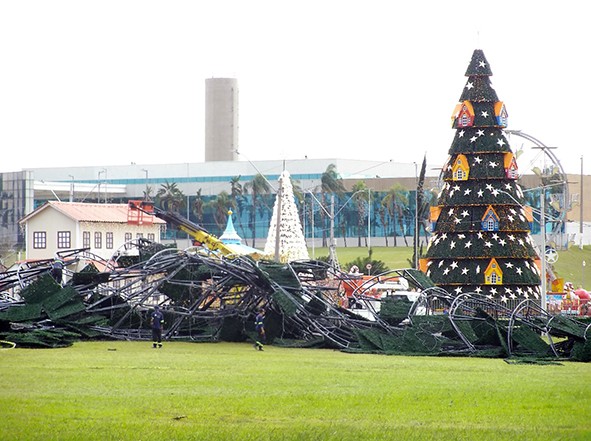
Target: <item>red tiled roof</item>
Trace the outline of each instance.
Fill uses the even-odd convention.
[[[23,222],[39,212],[51,207],[74,220],[86,222],[99,222],[128,223],[128,204],[110,204],[88,203],[66,202],[50,201],[40,207],[21,220]],[[154,223],[165,224],[164,220],[154,217]]]

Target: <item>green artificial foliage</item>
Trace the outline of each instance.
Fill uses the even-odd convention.
[[[407,318],[411,307],[413,303],[407,299],[402,297],[387,297],[382,300],[380,306],[379,317],[387,323],[391,325],[396,325],[398,324]]]
[[[272,292],[271,296],[274,301],[279,307],[283,314],[287,316],[294,316],[297,311],[297,307],[295,303],[291,300],[291,296],[285,290],[279,287]]]
[[[584,362],[591,362],[591,340],[585,340],[583,341],[576,341],[573,346],[571,354],[571,359],[575,361]]]
[[[539,357],[546,357],[551,355],[550,347],[541,337],[539,332],[537,333],[527,326],[518,326],[513,328],[512,336],[513,342],[514,340],[513,354],[527,354]]]
[[[15,305],[5,310],[0,312],[0,320],[3,320],[11,322],[23,322],[28,321],[37,320],[41,319],[43,315],[42,310],[42,306],[39,302],[35,304]]]
[[[21,291],[21,297],[24,298],[27,304],[31,304],[40,303],[61,289],[60,285],[56,283],[54,279],[49,274],[45,274],[38,279],[35,283],[29,285]]]

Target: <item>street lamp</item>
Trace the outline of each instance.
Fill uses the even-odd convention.
[[[320,207],[329,218],[330,220],[330,227],[329,232],[330,236],[329,241],[329,257],[333,262],[333,264],[338,265],[338,261],[336,255],[336,248],[334,236],[334,221],[336,217],[346,206],[353,197],[358,194],[366,191],[366,189],[362,189],[354,192],[341,207],[335,214],[334,209],[334,194],[331,194],[331,203],[330,212],[328,211],[310,190],[306,190],[311,196],[317,202]],[[368,247],[370,246],[369,239],[370,233],[369,235],[370,215],[368,209]],[[370,194],[370,190],[368,187],[368,197]],[[314,213],[313,208],[311,213]],[[313,224],[314,222],[313,218],[312,220]],[[312,229],[315,227],[312,225]]]
[[[70,193],[69,202],[73,202],[74,196],[74,176],[72,175],[68,175],[71,179],[70,189]]]
[[[145,174],[145,180],[146,192],[145,197],[146,201],[149,201],[148,183],[148,170],[146,169],[142,169],[142,170]]]
[[[368,206],[367,237],[367,241],[368,253],[371,249],[371,242],[370,244],[371,238],[371,190],[368,186]]]
[[[414,243],[414,250],[415,260],[414,264],[416,269],[418,269],[418,242],[419,236],[418,227],[419,223],[418,218],[419,211],[418,210],[418,166],[417,162],[414,162],[415,168],[415,188],[416,186],[415,193],[415,220]]]

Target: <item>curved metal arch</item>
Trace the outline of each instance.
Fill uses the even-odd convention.
[[[530,142],[542,150],[543,153],[548,156],[554,165],[558,168],[559,172],[557,173],[560,179],[562,186],[561,186],[564,199],[564,208],[561,212],[557,224],[560,225],[560,230],[565,221],[568,207],[570,201],[569,196],[568,180],[565,172],[559,159],[549,146],[546,146],[543,142],[531,135],[525,133],[520,130],[504,130],[504,132],[510,135],[514,135],[522,138]],[[556,227],[552,233],[557,233],[557,228]]]

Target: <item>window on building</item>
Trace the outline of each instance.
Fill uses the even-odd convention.
[[[153,233],[148,233],[147,237],[148,239],[149,240],[153,242],[155,241],[155,234]]]
[[[57,234],[57,247],[60,249],[67,249],[71,248],[71,232],[69,231],[58,231]]]
[[[33,232],[33,248],[36,249],[44,249],[47,247],[47,243],[46,232],[44,231],[36,231],[38,232]]]
[[[136,233],[136,238],[138,239],[143,238],[143,233]]]
[[[106,232],[106,235],[105,240],[106,244],[105,244],[107,249],[113,249],[113,245],[114,241],[113,236],[113,232]]]
[[[130,242],[132,239],[132,233],[127,232],[126,234],[125,232],[125,242]]]
[[[91,236],[89,231],[83,231],[83,235],[82,240],[83,238],[83,242],[82,244],[83,248],[90,248],[91,244]]]
[[[95,232],[94,237],[94,248],[99,249],[103,248],[102,247],[102,233],[100,232]]]

